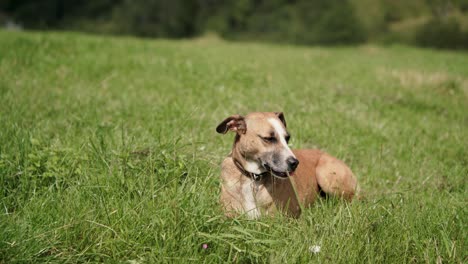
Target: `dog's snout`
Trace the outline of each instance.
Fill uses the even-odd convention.
[[[299,163],[299,162],[296,158],[292,157],[290,157],[287,159],[287,163],[290,170],[293,171],[296,169]]]

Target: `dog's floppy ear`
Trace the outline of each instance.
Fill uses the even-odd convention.
[[[243,117],[239,115],[233,115],[229,117],[228,117],[217,126],[216,131],[221,134],[225,134],[226,133],[230,130],[239,133],[244,134],[246,131],[246,125],[244,117]]]
[[[280,120],[283,124],[285,128],[287,127],[283,112],[275,112],[275,113]]]

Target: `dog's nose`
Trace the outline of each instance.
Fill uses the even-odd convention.
[[[299,162],[296,158],[292,157],[290,157],[287,159],[287,163],[290,170],[293,171],[296,169],[299,163]]]

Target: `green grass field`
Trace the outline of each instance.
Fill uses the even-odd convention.
[[[0,32],[0,263],[61,262],[104,262],[149,263],[157,262],[382,263],[466,263],[468,259],[467,202],[468,148],[468,54],[397,46],[386,47],[368,46],[343,48],[301,47],[226,42],[213,38],[178,41],[101,37],[69,33]],[[220,163],[230,150],[234,135],[217,135],[214,128],[228,115],[252,111],[284,111],[295,148],[321,148],[347,162],[358,177],[362,190],[362,198],[350,204],[329,198],[320,200],[297,220],[279,216],[252,221],[244,217],[225,219],[218,203]],[[322,247],[319,253],[310,252],[313,245]]]

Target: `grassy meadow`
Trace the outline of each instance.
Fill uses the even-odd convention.
[[[221,263],[466,263],[468,259],[468,211],[467,207],[468,143],[468,53],[428,50],[402,46],[308,47],[226,42],[212,37],[181,41],[102,37],[71,33],[0,32],[0,263],[56,262],[61,263],[113,262],[124,263]],[[234,135],[217,135],[214,128],[228,115],[252,111],[284,111],[294,148],[321,148],[347,162],[357,176],[362,190],[362,199],[349,203],[330,198],[321,199],[298,219],[279,216],[252,221],[245,218],[225,219],[218,203],[220,163],[230,150]],[[310,250],[315,246],[320,246],[320,253]]]

